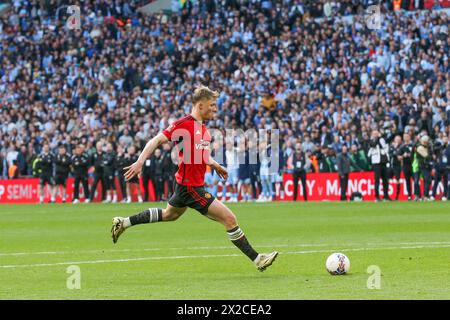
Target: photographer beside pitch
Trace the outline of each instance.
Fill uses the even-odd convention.
[[[113,242],[116,243],[120,235],[128,228],[137,224],[177,220],[189,207],[195,209],[207,217],[222,224],[225,228],[229,238],[249,259],[253,261],[259,271],[263,271],[272,264],[279,253],[275,251],[268,254],[260,254],[253,249],[243,232],[238,225],[236,218],[232,211],[221,202],[205,190],[204,186],[206,166],[210,165],[223,180],[228,178],[227,170],[210,157],[210,150],[211,136],[204,122],[213,119],[217,110],[216,101],[219,93],[201,85],[195,89],[192,100],[193,107],[191,114],[175,122],[147,143],[136,162],[125,168],[125,177],[127,181],[141,174],[144,163],[153,153],[157,147],[169,141],[173,141],[177,147],[182,143],[182,150],[178,147],[179,161],[179,168],[175,176],[176,180],[174,188],[174,193],[168,202],[166,209],[156,208],[150,208],[136,215],[127,218],[117,217],[113,218],[113,225],[111,230]]]
[[[389,167],[389,146],[384,139],[376,129],[371,133],[370,148],[368,154],[375,176],[375,191],[376,201],[380,201],[379,187],[380,183],[379,182],[380,178],[382,179],[384,198],[383,196],[383,200],[391,201],[388,195],[388,183],[389,175],[388,171]]]
[[[446,201],[450,196],[448,185],[448,178],[450,171],[450,147],[447,136],[444,137],[442,142],[436,142],[434,146],[434,157],[435,155],[434,169],[435,173],[434,178],[434,182],[432,196],[433,201],[436,198],[437,190],[439,184],[442,180],[443,186],[443,194],[441,198],[442,201]]]
[[[430,143],[430,139],[428,135],[424,135],[420,137],[419,142],[415,146],[414,150],[413,167],[414,185],[415,201],[430,200],[429,196],[432,176],[431,177],[432,169],[434,164],[433,159],[432,149]],[[422,197],[420,187],[420,177],[422,176],[424,181],[424,185],[423,198]]]

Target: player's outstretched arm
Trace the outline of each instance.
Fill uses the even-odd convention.
[[[129,166],[124,168],[125,171],[124,176],[127,182],[128,181],[135,176],[141,173],[142,167],[145,162],[153,153],[157,147],[164,143],[168,141],[168,138],[164,134],[160,133],[149,141],[147,143],[136,162]]]

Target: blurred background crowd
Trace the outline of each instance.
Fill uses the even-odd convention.
[[[137,10],[144,1],[106,0],[69,2],[81,8],[81,30],[68,30],[65,24],[67,1],[14,0],[9,13],[0,17],[0,177],[39,176],[38,159],[45,144],[56,155],[61,144],[71,156],[80,144],[89,158],[95,154],[97,144],[104,153],[109,143],[116,154],[119,148],[127,155],[130,148],[141,149],[148,140],[177,119],[190,112],[192,89],[200,83],[220,91],[217,118],[207,125],[212,129],[278,129],[280,133],[280,172],[294,172],[296,150],[309,160],[302,163],[302,172],[372,171],[373,139],[384,139],[382,149],[386,149],[388,167],[410,165],[413,171],[414,151],[423,140],[427,146],[427,154],[419,155],[415,161],[425,163],[430,169],[430,179],[437,179],[437,170],[448,179],[447,153],[450,130],[450,106],[449,15],[441,10],[423,10],[423,1],[383,1],[380,6],[381,28],[373,29],[368,24],[365,10],[379,1],[365,0],[330,1],[288,0],[273,1],[205,0],[174,3],[178,12],[144,15]],[[237,180],[261,185],[261,164],[253,169],[257,177],[237,176]],[[411,144],[411,164],[403,164],[404,144]],[[266,199],[274,192],[270,185],[279,182],[275,176],[267,185]],[[342,165],[342,154],[351,159],[349,169]],[[405,13],[399,6],[413,10]]]

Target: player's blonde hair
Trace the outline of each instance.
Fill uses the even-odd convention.
[[[212,90],[206,86],[200,85],[194,90],[193,98],[192,101],[194,105],[199,102],[202,101],[206,101],[211,99],[215,99],[219,96],[219,92]]]

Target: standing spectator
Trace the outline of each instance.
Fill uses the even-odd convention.
[[[137,176],[133,177],[133,178],[126,182],[127,186],[127,195],[128,193],[127,203],[131,203],[132,201],[132,197],[131,188],[133,184],[136,187],[138,195],[138,202],[141,203],[143,202],[141,189],[140,188],[139,184],[139,180]],[[127,166],[128,166],[136,162],[138,158],[138,155],[136,155],[136,150],[134,146],[135,145],[128,146],[126,160],[127,158]]]
[[[164,191],[164,160],[162,156],[161,149],[157,148],[154,153],[151,165],[153,166],[151,170],[153,173],[152,181],[153,183],[155,194],[155,201],[161,201]],[[146,198],[148,202],[148,185],[147,183]],[[146,187],[144,184],[144,189]]]
[[[172,153],[171,155],[172,150],[170,145],[169,143],[165,143],[164,145],[163,143],[163,151],[162,155],[163,159],[164,177],[163,178],[167,186],[168,193],[167,198],[169,198],[172,194],[173,193],[173,189],[174,177],[177,170],[177,166],[172,159]],[[215,174],[216,177],[218,175],[216,174]],[[215,172],[212,174],[214,175]]]
[[[97,187],[98,183],[101,182],[102,192],[101,200],[105,202],[106,192],[106,186],[104,176],[104,161],[103,142],[99,140],[96,144],[96,151],[92,154],[90,162],[93,167],[94,165],[94,179],[91,187],[89,201],[93,201]]]
[[[237,150],[234,146],[234,142],[232,141],[226,144],[226,150],[225,154],[228,174],[228,178],[226,182],[226,188],[223,189],[222,200],[226,199],[227,190],[230,194],[230,202],[238,202],[238,189],[237,189],[239,177],[239,162]]]
[[[350,154],[349,156],[351,160],[351,171],[354,172],[360,172],[367,171],[369,170],[369,166],[366,155],[364,151],[365,150],[358,150],[357,146],[353,144],[350,149]]]
[[[144,201],[147,202],[149,201],[149,183],[151,180],[154,189],[155,189],[154,170],[155,168],[153,164],[154,158],[154,156],[146,160],[142,168],[142,174],[141,174],[144,191]]]
[[[262,189],[262,191],[258,201],[272,201],[272,188],[270,169],[270,158],[267,154],[266,144],[263,141],[260,145],[259,153],[260,157],[260,174]]]
[[[126,182],[124,176],[124,167],[126,167],[128,162],[125,154],[124,149],[120,144],[117,148],[117,157],[115,163],[116,167],[115,167],[118,180],[122,195],[122,199],[121,202],[124,203],[127,201],[127,195]]]
[[[430,139],[428,135],[423,135],[420,139],[415,148],[413,165],[414,185],[415,200],[417,201],[425,199],[425,200],[429,200],[429,196],[431,181],[432,159],[432,154],[429,143]],[[421,174],[423,177],[424,184],[423,199],[421,194],[420,185],[420,180]]]
[[[435,173],[435,177],[434,181],[432,198],[435,199],[436,197],[437,189],[440,182],[444,183],[443,184],[443,195],[441,199],[442,201],[446,201],[448,196],[448,178],[450,171],[450,165],[449,161],[450,157],[450,147],[448,141],[448,137],[444,135],[443,143],[439,143],[435,145],[435,155],[436,159],[434,169]]]
[[[256,144],[251,140],[248,141],[249,145],[249,160],[248,169],[250,178],[250,182],[252,191],[252,199],[257,199],[257,190],[260,182],[259,167],[259,160],[258,162],[259,156],[258,151],[256,147]],[[260,187],[259,190],[261,190]]]
[[[103,157],[104,161],[103,165],[104,173],[104,180],[105,184],[101,186],[106,189],[107,196],[105,202],[108,203],[110,202],[115,203],[117,202],[117,196],[115,180],[116,160],[116,155],[114,151],[113,144],[111,143],[107,143],[106,150]]]
[[[289,166],[293,168],[293,178],[294,192],[293,196],[294,201],[297,201],[298,191],[298,186],[299,180],[301,181],[304,201],[307,201],[307,194],[306,173],[310,170],[311,164],[310,160],[305,154],[302,149],[302,145],[298,142],[295,146],[295,150],[293,154],[289,157]]]
[[[13,164],[9,167],[8,172],[8,178],[11,179],[17,179],[19,177],[19,173],[18,162],[17,160],[13,160]]]
[[[239,173],[238,171],[239,180],[241,184],[240,192],[242,196],[242,197],[241,201],[246,202],[251,200],[252,199],[251,194],[251,184],[249,166],[249,152],[247,149],[245,142],[242,142],[239,149],[239,153],[243,155],[244,162],[243,160],[243,162],[239,164]]]
[[[404,142],[402,146],[400,151],[400,155],[402,160],[402,168],[406,185],[408,196],[408,200],[412,200],[412,189],[411,180],[413,176],[412,167],[412,160],[414,145],[411,140],[411,136],[406,132],[403,137],[404,137]]]
[[[6,174],[7,169],[7,165],[6,160],[2,151],[0,151],[0,179],[6,178],[7,176],[7,172]]]
[[[397,135],[398,136],[395,136],[394,140],[390,147],[390,159],[391,163],[390,163],[392,171],[392,176],[394,177],[396,185],[396,193],[395,200],[398,201],[400,193],[400,181],[402,169],[402,141],[401,136]]]
[[[62,186],[62,192],[61,194],[63,204],[66,202],[66,186],[67,180],[70,170],[71,161],[71,157],[67,154],[65,145],[61,144],[58,148],[58,153],[55,157],[55,189],[56,187],[55,195],[59,190]]]
[[[88,156],[84,151],[84,145],[80,144],[75,147],[74,153],[71,158],[72,172],[74,176],[74,188],[73,203],[75,204],[79,203],[79,194],[80,182],[82,183],[85,202],[87,203],[90,201],[89,198],[88,170],[90,161]]]
[[[20,175],[23,176],[27,176],[28,174],[28,162],[27,164],[28,157],[28,153],[26,145],[21,145],[20,150],[17,156],[17,163]]]
[[[14,160],[16,160],[19,153],[16,149],[16,148],[13,142],[10,142],[9,147],[7,151],[6,156],[7,165],[10,166],[12,165]]]
[[[347,146],[344,145],[340,154],[338,155],[337,160],[337,164],[340,183],[341,193],[340,200],[343,201],[347,201],[347,194],[346,196],[347,191],[349,176],[349,174],[351,170],[351,160],[347,152]]]
[[[382,179],[383,191],[384,196],[383,199],[389,201],[391,200],[388,195],[388,178],[389,154],[389,147],[384,138],[380,136],[379,132],[375,130],[371,133],[370,148],[368,154],[375,176],[375,191],[376,201],[381,201],[379,192],[380,182],[380,178]]]
[[[45,186],[47,186],[50,192],[51,197],[50,202],[53,203],[55,202],[55,183],[53,175],[53,171],[54,157],[50,150],[50,145],[46,142],[43,146],[43,150],[39,157],[40,169],[40,174],[39,178],[40,178],[38,189],[39,199],[40,203],[42,204],[44,200],[44,196]]]

